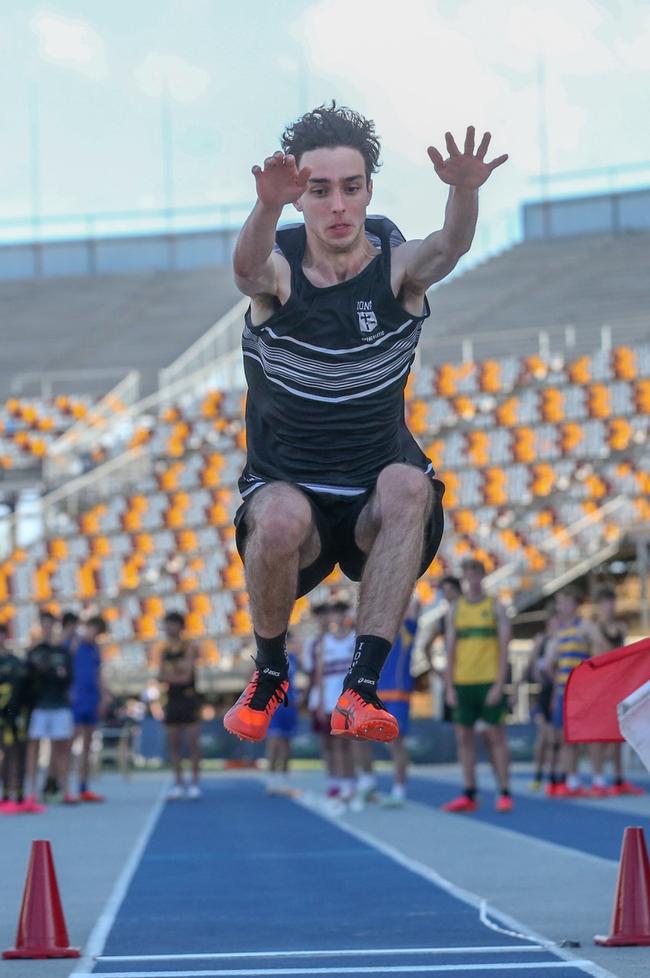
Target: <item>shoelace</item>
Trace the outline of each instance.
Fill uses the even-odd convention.
[[[350,692],[356,695],[365,703],[373,706],[378,709],[386,711],[386,707],[375,691],[367,687],[360,688],[355,686],[350,686],[344,691]]]
[[[246,704],[252,709],[268,712],[280,705],[288,706],[288,697],[282,686],[286,679],[262,675],[256,670],[250,684],[250,691]]]

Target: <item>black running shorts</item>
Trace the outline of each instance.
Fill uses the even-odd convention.
[[[321,552],[312,564],[300,570],[298,584],[297,597],[307,594],[327,577],[338,564],[345,575],[352,581],[360,581],[367,555],[357,547],[355,540],[355,527],[360,514],[370,498],[373,490],[354,496],[344,496],[327,493],[320,493],[297,486],[309,501],[321,543]],[[424,549],[418,576],[422,576],[430,565],[438,550],[443,533],[444,521],[442,502],[444,484],[430,475],[434,494],[432,510],[425,530]],[[251,493],[244,501],[235,514],[236,540],[237,548],[244,563],[247,531],[246,514],[251,500],[255,493]]]

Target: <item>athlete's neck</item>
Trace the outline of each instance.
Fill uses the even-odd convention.
[[[366,237],[363,227],[355,240],[344,250],[333,249],[307,229],[305,250],[303,260],[303,270],[311,282],[318,287],[325,287],[338,284],[355,277],[368,265],[379,252],[371,244]]]

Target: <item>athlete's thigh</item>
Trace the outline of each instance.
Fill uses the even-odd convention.
[[[250,534],[260,521],[277,518],[277,514],[284,512],[292,516],[300,515],[308,524],[308,529],[300,549],[300,567],[307,567],[317,559],[324,545],[325,521],[321,519],[317,506],[309,496],[299,488],[289,483],[273,482],[262,487],[244,501],[235,515],[236,541],[239,553],[245,563],[246,550]]]

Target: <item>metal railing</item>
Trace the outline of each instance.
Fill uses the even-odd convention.
[[[603,524],[617,514],[621,514],[629,501],[627,496],[619,495],[591,513],[582,517],[539,545],[539,550],[549,558],[547,567],[537,573],[530,571],[523,556],[518,556],[485,577],[484,586],[489,593],[510,592],[513,596],[511,613],[515,614],[537,600],[552,593],[616,553],[625,534],[627,525],[622,518],[616,527],[617,534],[615,539],[605,541],[595,538],[593,534],[594,527]],[[570,554],[570,547],[578,542],[584,555],[580,561]],[[528,579],[532,585],[521,591],[521,584]],[[585,541],[579,539],[586,532],[590,533]]]
[[[28,546],[49,533],[62,532],[62,522],[74,521],[85,508],[104,498],[123,491],[126,485],[137,483],[153,473],[153,459],[150,453],[140,447],[123,453],[89,472],[44,495],[39,499],[38,506],[27,515],[20,512],[14,512],[2,521],[2,533],[0,537],[0,559],[5,559],[17,545]],[[27,540],[20,523],[28,522],[32,528]]]
[[[37,397],[48,399],[52,398],[58,385],[64,385],[58,389],[68,395],[81,394],[87,394],[97,392],[95,381],[103,381],[109,378],[130,376],[133,372],[127,367],[107,367],[105,368],[93,368],[63,371],[39,371],[19,373],[12,378],[10,389],[11,393],[18,396],[27,396],[26,389],[34,386],[38,389]],[[125,382],[121,380],[117,386]]]

